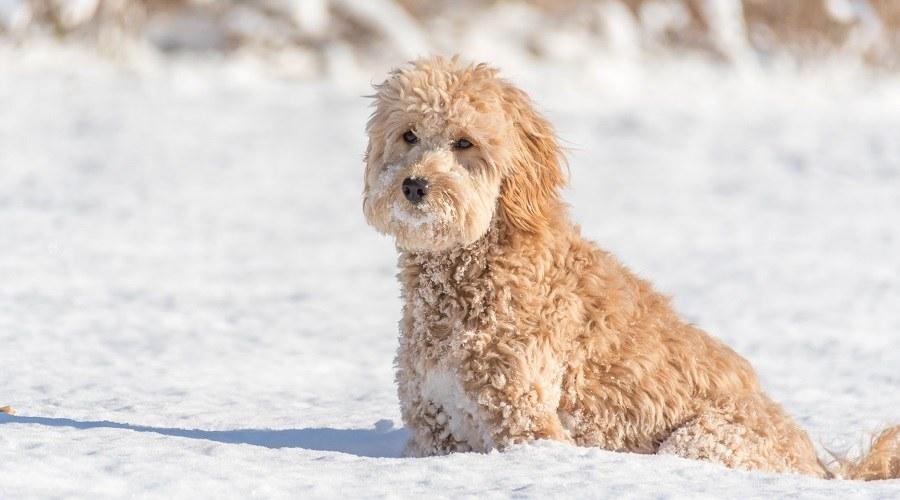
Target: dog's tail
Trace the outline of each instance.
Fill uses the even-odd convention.
[[[838,470],[836,475],[841,478],[866,481],[896,479],[900,478],[900,425],[885,429],[873,438],[869,452],[855,460],[850,460],[843,458],[838,458]]]

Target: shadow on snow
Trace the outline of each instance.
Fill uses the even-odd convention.
[[[365,457],[400,457],[408,435],[405,429],[393,429],[391,421],[383,420],[377,422],[374,429],[349,429],[315,428],[275,430],[255,429],[244,429],[217,431],[143,426],[109,421],[84,421],[62,418],[15,416],[0,414],[0,424],[18,423],[82,429],[119,429],[193,439],[198,439],[230,444],[245,444],[275,449],[286,448],[300,448],[310,450],[340,452]]]

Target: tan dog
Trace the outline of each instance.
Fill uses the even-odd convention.
[[[637,453],[664,453],[705,460],[736,468],[834,476],[818,459],[809,437],[762,391],[751,366],[731,349],[680,319],[662,296],[609,255],[581,237],[557,194],[565,179],[560,167],[562,156],[549,123],[535,111],[528,97],[485,65],[463,65],[456,59],[430,58],[394,71],[384,83],[376,86],[375,109],[367,125],[368,139],[363,210],[370,225],[396,239],[404,304],[396,366],[402,415],[411,435],[407,453],[419,456],[471,450],[482,452],[542,438]],[[845,463],[835,473],[855,479],[900,478],[900,426],[879,435],[870,453],[857,463]]]

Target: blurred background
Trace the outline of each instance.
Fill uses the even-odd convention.
[[[473,59],[488,58],[503,66],[522,66],[541,61],[576,67],[589,73],[598,62],[610,59],[700,57],[721,63],[773,65],[788,60],[799,65],[829,59],[853,60],[876,68],[896,70],[900,61],[900,1],[891,0],[461,0],[1,0],[0,5],[0,31],[8,43],[24,46],[44,37],[62,42],[86,44],[111,57],[136,59],[190,53],[213,57],[254,57],[269,64],[273,70],[296,78],[313,78],[344,73],[350,69],[376,71],[413,57],[434,52],[463,54]]]

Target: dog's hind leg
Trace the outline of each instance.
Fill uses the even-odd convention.
[[[658,454],[669,454],[716,463],[730,468],[771,472],[798,473],[822,477],[831,477],[829,471],[821,464],[807,435],[776,405],[763,396],[753,396],[738,402],[726,401],[707,409],[678,427],[663,441],[658,450]]]

